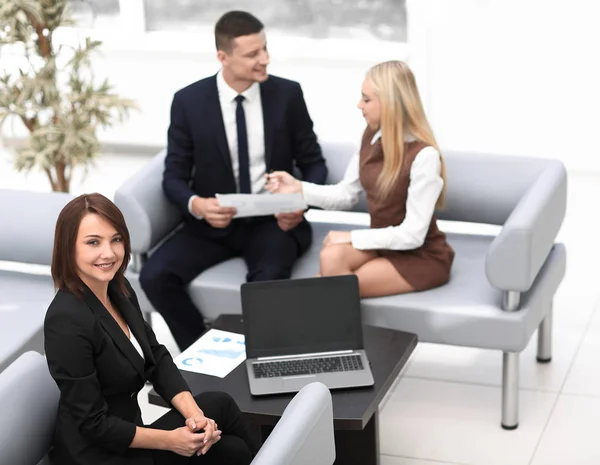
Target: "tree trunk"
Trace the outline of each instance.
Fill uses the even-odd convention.
[[[70,180],[66,173],[66,164],[63,162],[57,161],[55,165],[56,177],[56,182],[52,186],[54,191],[60,192],[64,192],[68,193],[70,189]]]

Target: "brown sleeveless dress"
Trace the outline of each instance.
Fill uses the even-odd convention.
[[[396,183],[389,196],[383,199],[379,197],[376,181],[383,167],[383,150],[380,138],[375,144],[371,145],[371,141],[375,131],[367,127],[363,136],[360,154],[360,182],[365,192],[371,220],[371,228],[382,228],[401,225],[406,215],[406,204],[410,179],[410,170],[415,157],[427,145],[418,141],[406,143],[404,149],[404,161]],[[450,271],[454,257],[454,251],[447,242],[445,234],[438,229],[435,214],[431,220],[425,240],[422,246],[413,250],[377,250],[378,255],[389,260],[400,274],[417,292],[436,287],[446,283],[450,277]]]

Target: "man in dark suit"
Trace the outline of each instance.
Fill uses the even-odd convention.
[[[292,172],[295,167],[299,169],[304,180],[319,184],[325,183],[327,171],[299,83],[266,74],[269,57],[263,23],[249,13],[234,10],[221,17],[215,27],[217,56],[223,68],[217,74],[194,83],[176,93],[173,100],[163,183],[165,194],[184,215],[185,225],[155,252],[144,265],[139,280],[149,300],[165,319],[179,347],[183,350],[196,340],[205,328],[202,316],[186,291],[186,286],[205,269],[236,256],[243,256],[248,268],[247,281],[289,279],[293,263],[311,245],[312,233],[303,211],[248,219],[233,219],[236,209],[221,207],[215,197],[217,193],[260,193],[264,191],[266,173],[278,170]]]

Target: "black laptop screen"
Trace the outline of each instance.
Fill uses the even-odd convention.
[[[363,348],[360,303],[357,278],[353,275],[333,277],[249,283],[242,285],[241,292],[247,358],[320,352]]]

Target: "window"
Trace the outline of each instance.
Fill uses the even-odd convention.
[[[116,23],[119,21],[120,11],[119,0],[71,0],[69,3],[69,8],[72,16],[79,26],[85,28],[90,28],[103,29],[114,28]]]
[[[266,26],[269,33],[317,39],[374,39],[397,42],[406,42],[406,0],[224,0],[144,0],[147,31],[212,32],[216,20],[226,11],[237,9],[248,11],[256,15]]]
[[[86,0],[92,7],[96,15],[100,17],[118,16],[120,11],[119,4],[119,0]],[[81,2],[81,0],[74,0],[74,3],[78,1]]]

